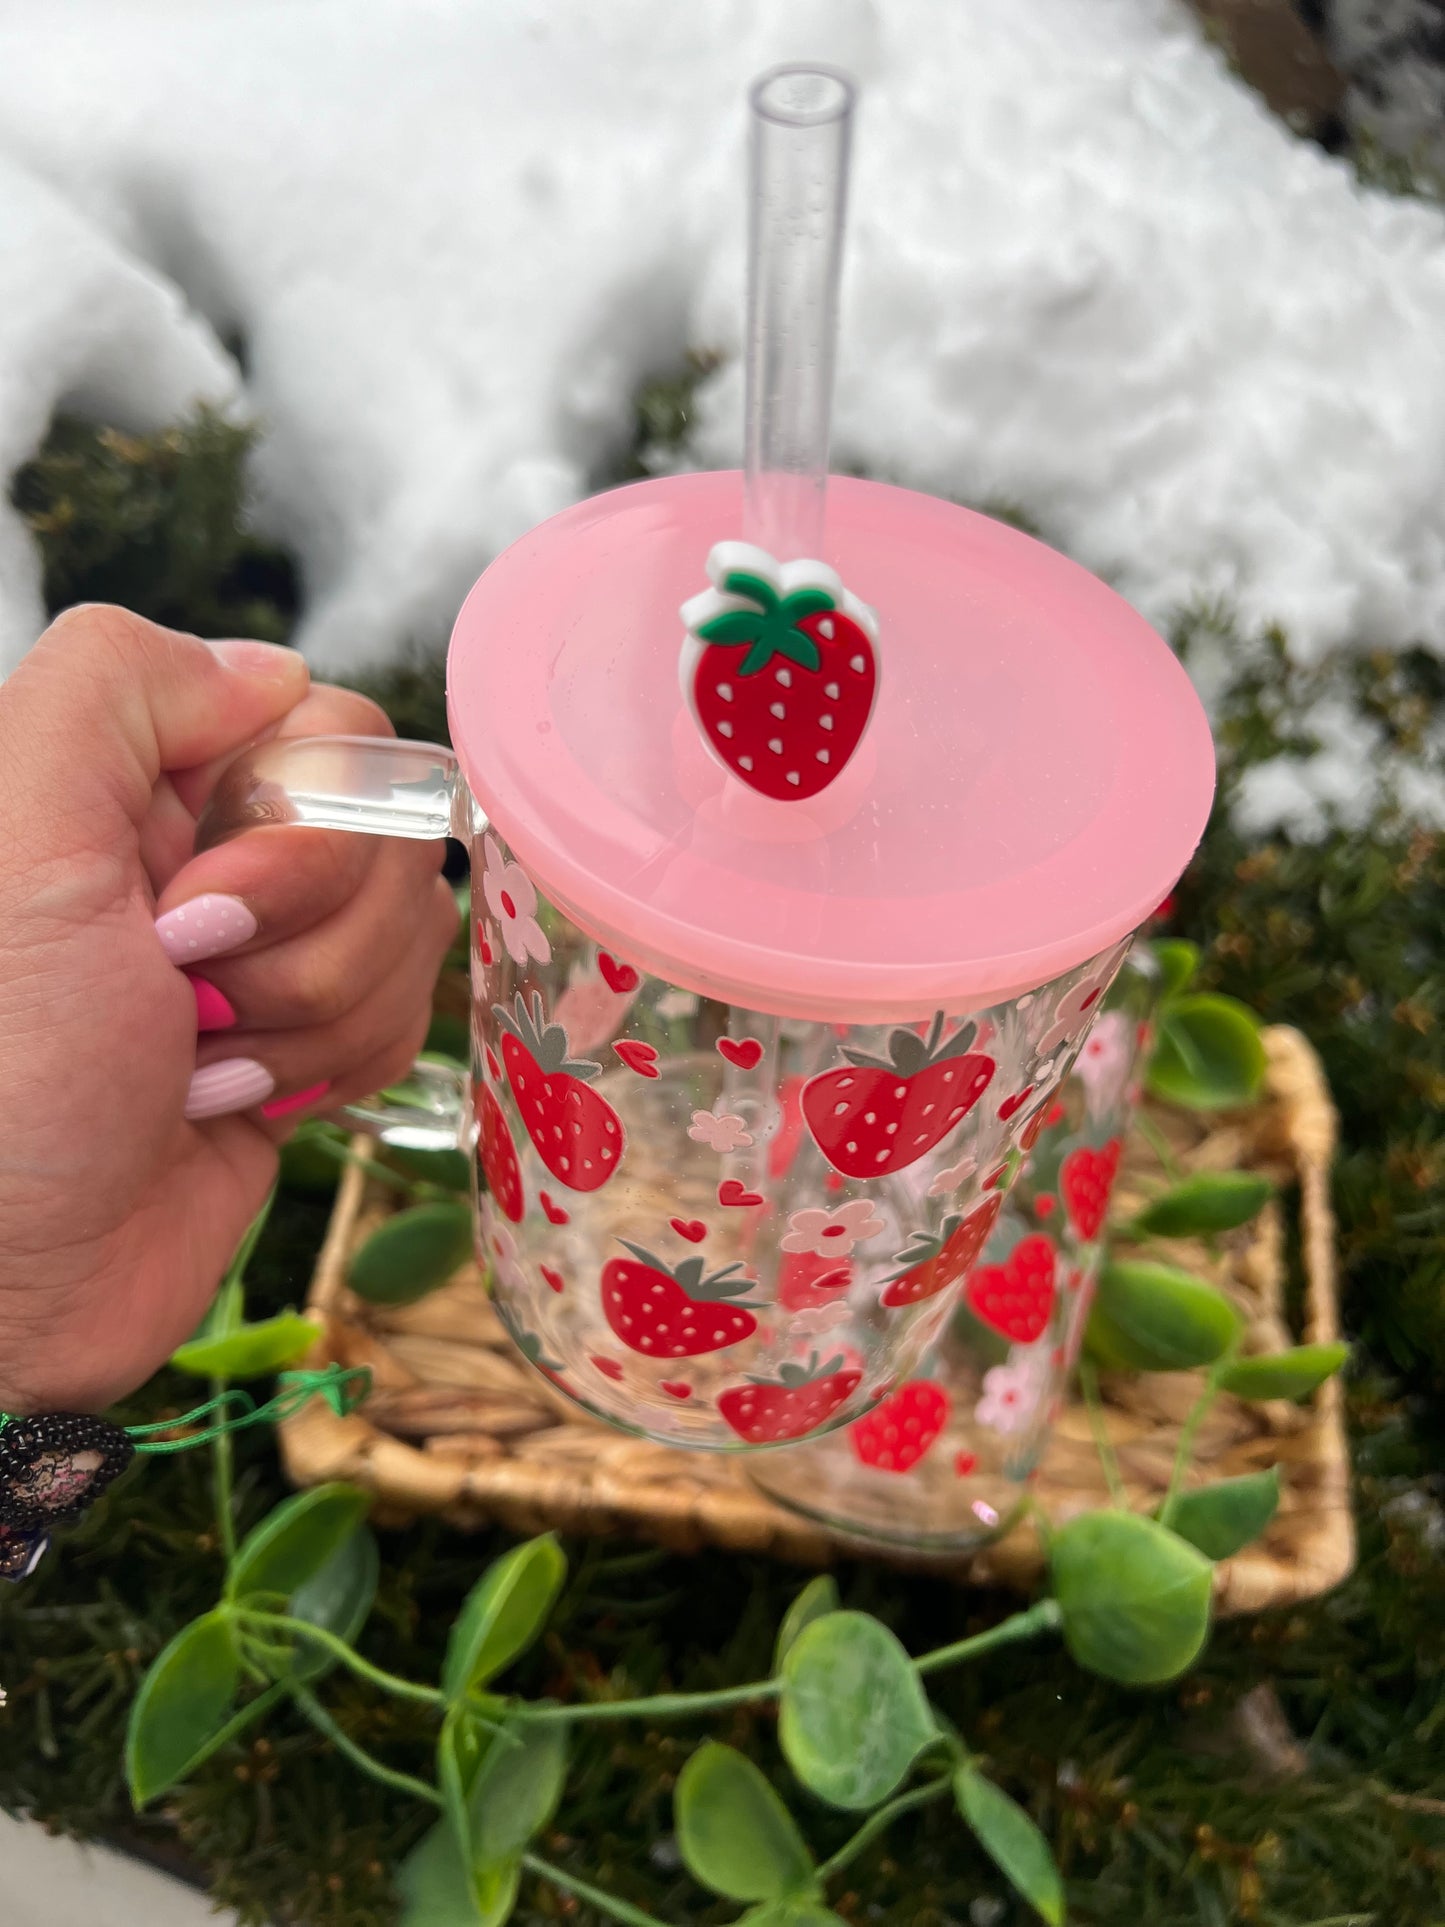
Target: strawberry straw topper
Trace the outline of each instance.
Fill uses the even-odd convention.
[[[680,611],[688,633],[681,657],[682,691],[712,753],[732,775],[766,796],[780,800],[811,798],[835,780],[856,751],[872,713],[878,685],[876,618],[823,562],[804,560],[782,564],[753,544],[726,540],[713,546],[706,569],[714,586],[689,599]]]
[[[822,556],[840,273],[855,90],[849,78],[824,67],[784,66],[762,76],[751,91],[750,218],[745,374],[744,541],[718,541],[706,561],[711,586],[683,604],[682,691],[711,753],[733,777],[771,800],[794,801],[815,797],[837,779],[855,753],[873,712],[878,683],[877,622],[873,612],[849,592]]]

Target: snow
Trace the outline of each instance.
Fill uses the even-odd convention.
[[[1177,0],[710,0],[705,8],[655,0],[231,0],[53,0],[45,10],[8,0],[0,15],[0,460],[13,471],[61,403],[134,427],[165,420],[201,396],[252,412],[265,429],[253,466],[256,519],[300,553],[308,599],[301,641],[318,667],[354,671],[444,634],[469,582],[499,546],[587,490],[629,438],[634,389],[699,345],[729,356],[703,393],[690,462],[737,458],[742,260],[742,91],[748,76],[779,56],[814,54],[852,67],[862,81],[835,459],[959,499],[1012,504],[1161,623],[1183,604],[1223,601],[1249,626],[1279,621],[1303,661],[1333,648],[1445,644],[1445,226],[1439,209],[1361,189],[1344,166],[1288,133],[1229,72]],[[14,659],[41,624],[35,564],[12,517],[0,520],[0,665]],[[221,345],[245,340],[244,374]]]

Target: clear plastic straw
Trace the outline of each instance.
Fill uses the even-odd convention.
[[[823,67],[787,64],[762,75],[751,88],[751,174],[745,416],[745,536],[782,560],[822,556],[839,286],[856,86],[845,74]]]

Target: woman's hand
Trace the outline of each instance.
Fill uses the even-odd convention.
[[[456,926],[455,905],[439,871],[443,845],[266,826],[192,858],[195,820],[227,762],[257,737],[391,733],[383,713],[360,696],[310,683],[295,652],[245,641],[206,644],[111,607],[84,606],[62,615],[0,690],[0,1098],[0,1412],[100,1408],[143,1381],[194,1328],[276,1172],[276,1145],[299,1116],[347,1103],[401,1077],[424,1040],[435,974]]]

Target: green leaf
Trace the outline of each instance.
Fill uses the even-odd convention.
[[[335,1551],[329,1560],[290,1595],[289,1616],[320,1627],[352,1645],[372,1609],[379,1577],[379,1553],[373,1533],[361,1525]],[[308,1651],[303,1640],[291,1670],[303,1680],[313,1680],[328,1671],[337,1661],[323,1649]],[[268,1629],[268,1636],[274,1637],[276,1629]]]
[[[449,1699],[456,1702],[494,1677],[530,1647],[543,1630],[566,1577],[566,1560],[554,1533],[521,1544],[492,1564],[470,1592],[451,1629],[440,1684]]]
[[[775,1675],[781,1671],[784,1659],[804,1629],[816,1619],[838,1610],[840,1606],[838,1588],[832,1575],[824,1573],[809,1582],[791,1603],[781,1624],[776,1644],[773,1669]]]
[[[1269,1179],[1244,1171],[1195,1174],[1149,1202],[1137,1216],[1131,1229],[1166,1237],[1208,1235],[1236,1228],[1256,1216],[1275,1190]]]
[[[1210,1110],[1246,1104],[1256,1098],[1265,1074],[1266,1060],[1257,1017],[1244,1005],[1230,998],[1207,992],[1172,998],[1160,1012],[1157,1040],[1147,1068],[1146,1083],[1151,1093],[1188,1108]]]
[[[249,1594],[266,1593],[289,1598],[309,1580],[316,1578],[362,1522],[369,1505],[368,1493],[356,1487],[335,1482],[295,1495],[271,1512],[242,1542],[227,1581],[227,1598],[243,1601]]]
[[[690,1756],[679,1777],[674,1796],[676,1834],[683,1861],[694,1878],[717,1894],[739,1901],[776,1899],[807,1885],[813,1873],[814,1861],[794,1821],[775,1789],[750,1759],[729,1747],[709,1740]]]
[[[348,1146],[348,1136],[337,1126],[318,1120],[310,1120],[301,1126],[280,1149],[280,1181],[285,1189],[309,1193],[329,1192],[336,1188],[344,1167],[343,1159],[327,1149],[328,1144],[344,1155]]]
[[[849,1927],[849,1923],[826,1906],[822,1900],[806,1896],[765,1902],[738,1917],[735,1927]]]
[[[966,1763],[954,1775],[954,1791],[959,1811],[991,1858],[1014,1887],[1052,1927],[1059,1927],[1064,1918],[1064,1892],[1048,1841],[1031,1818],[1006,1792]]]
[[[524,1721],[492,1736],[471,1783],[468,1798],[473,1868],[479,1872],[514,1860],[556,1814],[566,1781],[569,1731],[563,1723],[528,1723]]]
[[[470,1190],[472,1168],[470,1159],[461,1152],[454,1150],[427,1150],[391,1145],[385,1148],[385,1159],[408,1177],[461,1193],[466,1193]]]
[[[414,1206],[393,1215],[366,1239],[351,1258],[347,1277],[351,1289],[368,1302],[395,1305],[409,1304],[446,1283],[472,1251],[472,1219],[469,1205],[438,1202]]]
[[[759,613],[745,610],[733,610],[724,613],[701,625],[696,632],[700,639],[710,644],[732,646],[755,641],[765,617]]]
[[[816,1619],[802,1631],[784,1659],[778,1735],[786,1759],[801,1782],[828,1804],[855,1810],[875,1806],[895,1791],[920,1751],[938,1736],[917,1671],[897,1638],[878,1621],[863,1613],[840,1611]]]
[[[436,1879],[449,1882],[459,1865],[477,1917],[487,1921],[505,1919],[515,1899],[516,1875],[526,1844],[555,1816],[566,1778],[568,1737],[565,1725],[519,1723],[489,1733],[469,1710],[458,1705],[447,1715],[438,1744],[438,1770],[446,1811],[444,1824],[455,1858],[433,1846],[429,1860]]]
[[[148,1669],[131,1707],[125,1745],[125,1769],[133,1802],[137,1810],[178,1782],[229,1737],[228,1727],[242,1676],[232,1617],[223,1609],[216,1609],[186,1625],[166,1646]]]
[[[514,1863],[507,1878],[490,1882],[486,1908],[469,1873],[451,1825],[444,1817],[434,1825],[400,1865],[396,1880],[404,1903],[397,1927],[502,1927],[514,1909],[520,1873],[520,1863]]]
[[[320,1331],[317,1323],[290,1312],[250,1325],[242,1325],[226,1334],[194,1338],[173,1352],[170,1362],[180,1370],[201,1378],[244,1379],[270,1375],[302,1357],[315,1343]]]
[[[1277,1511],[1280,1494],[1278,1467],[1264,1472],[1227,1479],[1180,1495],[1168,1521],[1169,1528],[1214,1561],[1224,1560],[1263,1533]]]
[[[1195,944],[1180,939],[1155,940],[1149,947],[1161,970],[1160,1002],[1179,996],[1193,979],[1198,966],[1200,951]]]
[[[1349,1347],[1342,1342],[1300,1346],[1277,1353],[1239,1359],[1225,1369],[1220,1376],[1221,1387],[1236,1396],[1252,1400],[1285,1399],[1302,1402],[1342,1368],[1349,1355]]]
[[[239,1242],[224,1276],[222,1289],[229,1285],[243,1286],[246,1272],[255,1249],[269,1218],[276,1197],[276,1188],[274,1183],[264,1202]]]
[[[1209,1629],[1213,1567],[1200,1551],[1156,1521],[1121,1511],[1099,1511],[1076,1517],[1055,1532],[1050,1549],[1052,1580],[1068,1650],[1079,1664],[1113,1681],[1137,1685],[1167,1682],[1185,1670],[1203,1648]]]
[[[470,1027],[465,1017],[446,1012],[434,1012],[423,1047],[426,1054],[433,1056],[442,1055],[465,1070],[468,1066],[471,1054]],[[465,916],[469,913],[469,909],[464,913],[463,930],[465,930]]]
[[[1215,1363],[1236,1341],[1242,1324],[1239,1315],[1227,1297],[1208,1282],[1173,1267],[1141,1260],[1109,1261],[1102,1268],[1087,1333],[1090,1354],[1110,1369],[1161,1371],[1191,1369]]]

